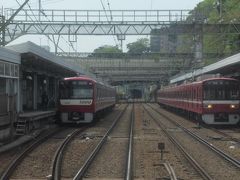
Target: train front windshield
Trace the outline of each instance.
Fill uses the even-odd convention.
[[[61,81],[60,84],[60,99],[92,99],[93,97],[93,86],[92,82],[86,81]]]
[[[239,100],[239,83],[238,81],[224,80],[210,80],[212,81],[208,81],[204,82],[203,87],[203,99],[206,100]]]

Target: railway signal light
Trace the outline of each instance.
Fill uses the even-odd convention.
[[[163,151],[165,148],[165,143],[158,143],[158,149],[161,150],[161,160],[163,160]]]

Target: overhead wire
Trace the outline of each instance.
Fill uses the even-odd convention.
[[[110,6],[109,0],[107,0],[108,7],[110,14],[111,20],[113,20],[112,12]]]
[[[33,15],[33,16],[38,24],[37,25],[40,30],[42,30],[42,29],[38,20],[34,14],[32,10],[31,11],[31,12]],[[54,43],[52,39],[47,35],[46,35],[48,39]],[[29,17],[32,22],[35,22],[30,15]],[[15,1],[19,4],[17,5],[21,5],[18,0]],[[29,4],[27,4],[30,8],[31,9],[31,8]],[[62,50],[64,52],[61,48],[58,49]],[[36,28],[36,30],[37,30],[37,29]]]
[[[33,16],[36,21],[37,23],[38,21],[38,28],[42,31],[44,30],[41,27],[41,21],[40,23],[33,11],[29,3],[27,3],[28,6]],[[61,48],[60,48],[58,44],[55,43],[54,39],[54,35],[52,40],[49,35],[44,34],[53,44],[54,42],[55,47],[57,45],[57,48],[63,52],[66,52]],[[75,52],[77,50],[74,48],[72,43],[66,40],[65,39],[65,38],[59,35],[61,39],[65,41]],[[40,11],[45,17],[49,22],[50,22],[50,21],[46,14],[42,11]],[[50,26],[54,32],[55,33],[57,34],[57,30],[51,25]],[[30,15],[29,17],[33,23],[34,22],[35,22]],[[15,1],[20,5],[19,1],[17,0]]]
[[[67,41],[65,38],[59,35],[61,39],[65,41],[75,52],[77,51],[74,47],[72,43],[72,42]],[[52,22],[50,20],[44,12],[44,11],[41,10],[40,12],[42,13],[49,22]],[[50,26],[55,33],[57,34],[57,30],[51,25]]]
[[[42,31],[43,30],[40,25],[40,23],[34,14],[29,4],[26,4],[29,6],[30,10],[33,15],[33,16],[35,19],[37,23],[38,28]],[[51,42],[55,43],[54,40],[53,40],[48,36],[50,35],[45,35]],[[30,15],[29,17],[32,22],[35,22]],[[66,52],[58,46],[57,48],[61,50],[62,52]],[[21,5],[18,0],[15,1],[20,5]]]
[[[106,9],[102,0],[100,0],[101,4],[103,9],[108,23],[110,24],[111,21],[108,19],[108,15]],[[110,14],[111,20],[113,19],[110,7],[110,4],[108,0],[107,0],[108,4],[108,6]],[[112,35],[112,36],[117,47],[119,47],[119,44],[118,44],[116,39],[114,35]],[[112,30],[111,31],[112,33]]]
[[[63,1],[65,0],[42,0],[42,2],[41,0],[42,4],[46,5],[47,4],[51,4]],[[35,6],[39,4],[36,2],[30,2],[28,3],[32,6]],[[14,5],[7,8],[11,8],[14,9],[20,7],[16,5]]]

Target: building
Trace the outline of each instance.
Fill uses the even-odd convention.
[[[20,97],[19,90],[19,70],[21,61],[21,57],[19,53],[4,48],[0,48],[0,142],[7,139],[12,136],[13,130],[13,122],[15,121],[16,117],[16,112],[19,110],[20,106],[19,101]]]
[[[15,123],[18,129],[18,119],[24,117],[24,114],[30,113],[37,117],[40,114],[36,121],[39,121],[43,117],[47,117],[47,110],[55,111],[57,105],[58,91],[58,83],[62,78],[74,76],[82,74],[93,76],[85,71],[78,65],[65,61],[65,59],[56,56],[52,53],[31,42],[27,42],[21,44],[0,48],[0,142],[10,140],[14,135],[14,125]],[[35,128],[40,122],[31,122],[27,121],[26,125],[26,129]],[[43,102],[43,96],[49,100]],[[33,121],[32,117],[29,121]]]

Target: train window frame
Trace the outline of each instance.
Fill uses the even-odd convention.
[[[63,99],[93,99],[94,97],[94,84],[88,81],[85,81],[84,83],[81,81],[76,80],[66,81],[62,80],[64,81],[60,81],[60,86],[62,86],[62,89],[60,89],[60,98]],[[75,88],[72,87],[75,86],[87,86],[85,87],[89,86],[91,88],[82,88],[85,89],[91,90],[90,95],[91,96],[81,97],[80,94],[76,95],[76,91],[77,92]],[[64,96],[62,93],[63,92],[66,91]]]
[[[232,81],[226,81],[222,80],[220,81],[210,81],[204,84],[203,89],[203,99],[206,100],[238,100],[240,99],[239,94],[239,86],[238,82]],[[232,96],[230,95],[233,90],[237,91],[236,92],[236,96]]]

